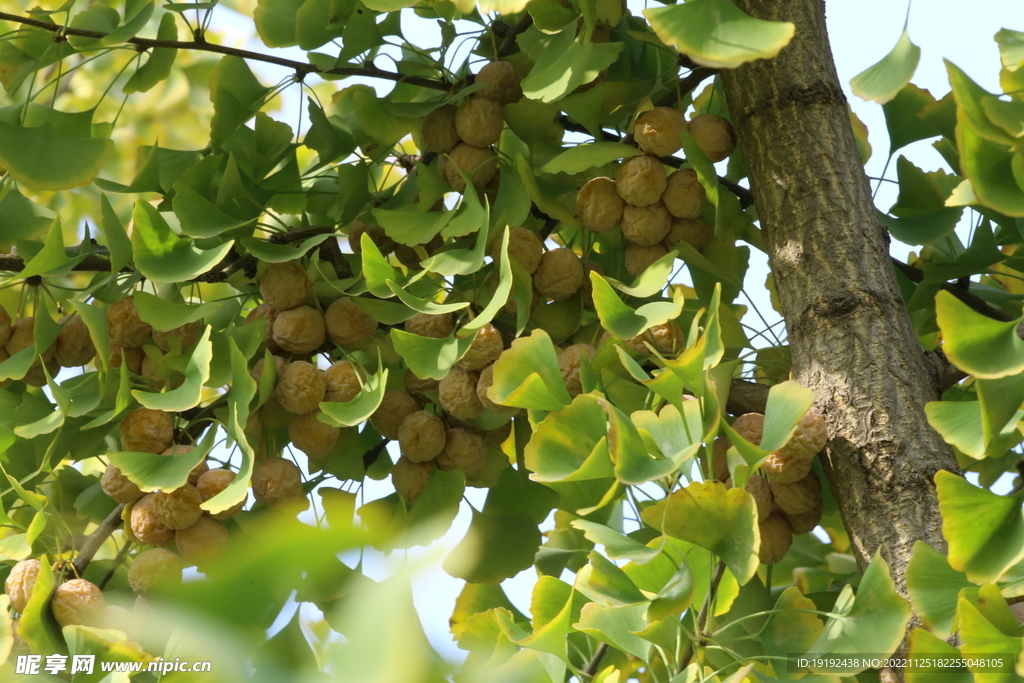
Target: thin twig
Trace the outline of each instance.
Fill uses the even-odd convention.
[[[582,671],[583,675],[593,678],[596,674],[601,661],[608,649],[608,643],[602,642],[598,646],[590,660]]]
[[[973,294],[965,287],[960,284],[945,282],[940,288],[950,293],[973,310],[985,316],[995,320],[1006,322],[1017,319],[1015,317],[993,306],[984,300]],[[921,283],[925,278],[925,274],[917,268],[893,257],[892,262],[895,268],[915,283]]]
[[[125,507],[125,504],[119,504],[92,533],[87,536],[74,561],[73,565],[77,576],[81,577],[92,560],[95,554],[106,540],[122,523],[121,515]]]
[[[694,653],[694,642],[702,638],[710,610],[710,606],[714,600],[720,582],[724,574],[725,568],[725,563],[720,560],[711,581],[706,598],[697,618],[696,631],[693,638],[688,645],[681,658],[677,670],[677,674],[682,672],[685,669]]]
[[[126,540],[115,557],[110,568],[101,581],[96,585],[102,590],[103,590],[118,568],[123,562],[131,548],[132,544]]]
[[[512,52],[516,45],[516,40],[518,36],[529,28],[533,23],[533,16],[528,12],[524,12],[520,19],[504,37],[502,42],[497,51],[497,56],[499,59],[508,55]]]
[[[154,48],[166,48],[201,51],[238,57],[249,60],[273,64],[294,70],[299,79],[310,73],[349,76],[360,76],[405,83],[435,90],[447,91],[451,89],[451,84],[444,81],[386,71],[371,64],[361,67],[340,66],[328,69],[322,69],[313,64],[216,44],[203,40],[179,41],[148,39],[135,37],[125,41],[142,50]],[[62,26],[53,23],[0,11],[0,20],[4,20],[51,31],[62,36],[76,36],[96,38],[105,38],[108,34],[103,32]]]

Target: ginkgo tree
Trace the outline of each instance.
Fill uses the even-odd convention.
[[[1016,680],[1022,677],[1024,362],[1024,260],[1024,32],[999,31],[1001,93],[989,93],[949,62],[950,92],[939,99],[911,82],[921,54],[906,29],[891,53],[852,81],[853,93],[882,106],[900,191],[895,205],[876,208],[863,164],[873,152],[835,74],[820,0],[694,0],[632,12],[617,0],[265,0],[223,3],[252,20],[262,51],[224,44],[212,2],[71,1],[32,7],[0,2],[0,244],[0,466],[6,482],[0,492],[0,669],[4,680],[275,681],[586,683],[650,682]],[[368,558],[435,546],[462,510],[470,528],[443,560],[444,571],[465,583],[448,623],[464,661],[446,661],[429,646],[411,596],[412,561],[381,577]],[[787,324],[778,336],[740,303],[752,248],[768,254],[772,302]],[[899,152],[915,141],[932,140],[948,167],[925,172]],[[73,670],[73,655],[139,665],[138,673]],[[527,611],[502,586],[523,571],[535,574]],[[298,121],[278,109],[282,92],[302,93]],[[908,264],[889,256],[889,239],[920,248]],[[277,84],[258,76],[261,62],[290,73]],[[312,604],[324,618],[303,621],[293,602]],[[196,674],[177,663],[206,662],[213,668]]]

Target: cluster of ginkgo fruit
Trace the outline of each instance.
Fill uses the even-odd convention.
[[[661,157],[671,157],[682,148],[682,133],[687,130],[705,155],[713,162],[724,160],[735,150],[736,142],[730,123],[719,115],[699,114],[688,121],[678,110],[668,107],[656,107],[641,114],[635,122],[633,137],[642,154],[629,157],[619,165],[614,179],[607,177],[591,178],[577,194],[577,213],[583,228],[602,234],[619,227],[628,243],[624,251],[625,267],[632,277],[638,277],[650,265],[685,241],[701,253],[710,243],[714,233],[701,216],[708,202],[706,192],[693,168],[678,169],[668,173]]]
[[[775,564],[783,558],[792,544],[792,536],[810,532],[820,523],[823,508],[822,489],[819,477],[812,469],[814,458],[824,447],[827,440],[827,429],[824,419],[818,410],[812,405],[800,420],[793,435],[783,447],[771,453],[761,466],[761,474],[751,474],[745,487],[756,503],[760,533],[759,559],[766,564]],[[710,476],[728,486],[732,485],[726,455],[732,444],[726,436],[716,438],[712,448]],[[764,414],[746,413],[736,418],[731,427],[744,439],[756,445],[760,445],[763,433]]]

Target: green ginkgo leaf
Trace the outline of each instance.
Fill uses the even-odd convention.
[[[942,638],[947,638],[952,634],[959,594],[962,589],[974,586],[964,574],[950,567],[946,556],[919,540],[915,545],[912,557],[907,567],[906,574],[907,590],[915,612],[926,627]]]
[[[156,208],[147,202],[138,200],[133,213],[133,230],[131,238],[135,263],[139,271],[149,279],[159,282],[181,282],[193,279],[215,267],[230,251],[235,242],[229,240],[219,246],[206,250],[195,248],[193,241],[176,235]]]
[[[520,337],[513,341],[509,349],[504,352],[494,364],[494,383],[487,393],[490,399],[499,404],[538,410],[558,410],[572,402],[561,376],[555,347],[547,333],[538,328],[528,336]]]
[[[759,566],[758,551],[760,540],[756,508],[753,498],[742,489],[726,489],[724,483],[713,481],[692,483],[675,491],[659,502],[641,511],[644,522],[670,536],[693,543],[709,550],[722,559],[741,585],[750,580]]]
[[[948,562],[952,568],[965,574],[970,581],[979,584],[995,581],[1005,570],[1024,558],[1024,519],[1021,512],[1022,495],[1001,496],[973,485],[955,474],[942,470],[934,475],[943,523],[943,535],[949,545]]]
[[[614,142],[596,142],[577,145],[562,152],[541,167],[541,171],[547,173],[559,173],[576,174],[595,167],[603,166],[608,163],[620,159],[640,155],[642,151],[634,147]]]
[[[908,601],[897,592],[887,564],[877,551],[860,580],[856,595],[850,585],[844,587],[831,611],[833,615],[829,619],[817,641],[809,648],[810,652],[826,654],[883,653],[893,652],[903,638],[906,625],[913,614]],[[857,673],[868,667],[855,661],[850,667],[830,668],[829,672]]]
[[[643,12],[657,35],[667,45],[671,45],[698,64],[715,68],[734,68],[752,60],[773,58],[789,43],[795,32],[795,25],[790,22],[765,21],[753,18],[736,7],[731,0],[692,0],[684,4],[648,9]]]
[[[947,291],[940,291],[935,297],[935,306],[937,321],[944,338],[943,350],[952,363],[962,370],[982,379],[996,379],[1021,373],[1024,369],[1024,341],[1017,335],[1016,330],[1020,320],[1006,322],[993,320],[974,311]]]
[[[892,50],[880,61],[854,77],[850,83],[852,92],[863,99],[885,104],[891,100],[909,83],[918,65],[921,52],[920,48],[911,42],[906,25],[901,36]]]
[[[645,304],[634,310],[621,300],[612,287],[602,275],[595,271],[591,271],[590,278],[593,285],[593,294],[594,306],[604,328],[621,339],[631,339],[653,326],[662,324],[679,316],[683,307],[681,291],[676,290],[672,301],[657,301]]]
[[[76,137],[68,134],[48,120],[37,127],[28,127],[0,121],[0,164],[7,169],[11,177],[39,190],[58,191],[91,184],[115,146],[110,139],[97,137]]]
[[[187,363],[182,384],[178,387],[162,393],[157,393],[133,390],[132,394],[144,407],[167,412],[179,412],[197,406],[202,398],[202,390],[210,375],[210,366],[212,358],[212,346],[210,342],[211,327],[207,325],[200,339],[197,343]]]

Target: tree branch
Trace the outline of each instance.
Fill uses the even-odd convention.
[[[87,538],[79,550],[73,564],[77,576],[81,577],[92,560],[95,554],[105,541],[122,523],[121,515],[126,505],[120,503]]]
[[[318,74],[367,77],[400,82],[441,91],[449,91],[452,85],[443,81],[414,76],[409,76],[381,69],[372,64],[362,67],[353,67],[341,66],[328,69],[322,69],[313,64],[207,42],[203,40],[185,41],[172,41],[133,37],[126,42],[135,46],[142,51],[154,48],[165,48],[191,50],[234,56],[249,60],[278,65],[294,70],[299,79],[310,73]],[[69,35],[96,38],[105,38],[108,34],[103,32],[69,27],[18,15],[0,12],[0,19],[57,33],[63,36]]]
[[[1004,322],[1015,320],[1015,317],[993,306],[979,297],[973,294],[965,287],[945,281],[940,288],[950,293],[973,310],[987,317]],[[893,266],[909,279],[916,283],[921,283],[925,279],[925,275],[920,269],[892,257]]]
[[[601,642],[595,651],[591,659],[584,668],[581,673],[586,676],[593,678],[596,674],[601,661],[606,653],[609,647],[607,643]]]
[[[528,12],[524,12],[522,17],[518,21],[504,37],[497,51],[497,58],[505,57],[512,53],[516,45],[516,40],[518,36],[529,28],[533,23],[533,16]]]
[[[731,414],[738,415],[749,413],[764,413],[770,387],[764,384],[737,379],[733,379],[731,385],[726,410]]]

